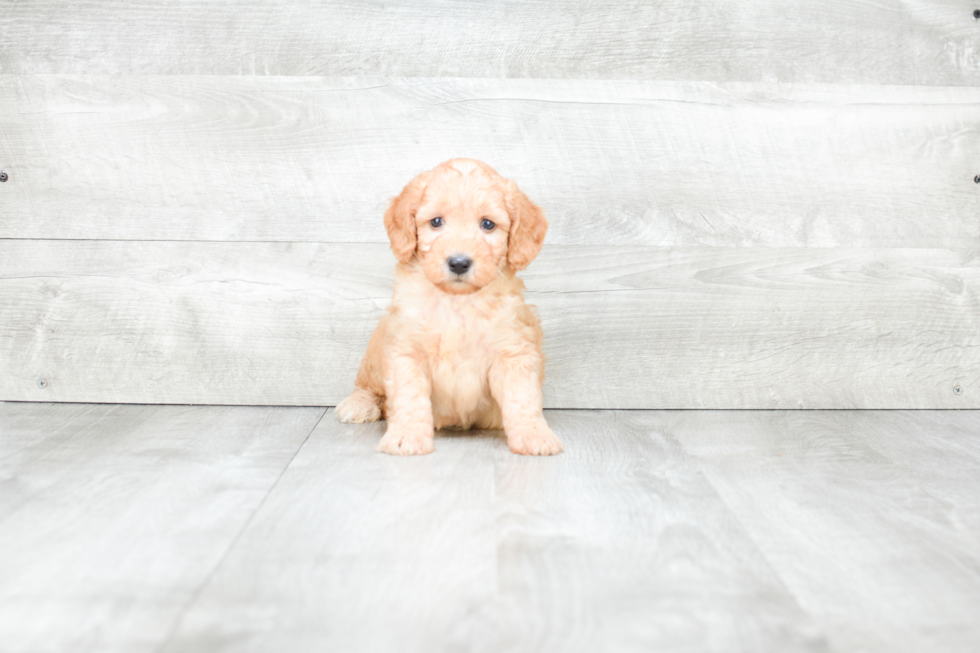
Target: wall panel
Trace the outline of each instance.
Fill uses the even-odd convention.
[[[528,300],[538,306],[546,334],[546,406],[559,408],[980,408],[980,261],[975,250],[894,249],[551,247],[527,271]],[[53,241],[0,241],[0,399],[97,402],[333,405],[348,393],[374,323],[389,301],[393,258],[384,245]]]
[[[956,0],[885,0],[878,2],[787,3],[781,0],[717,3],[601,0],[472,2],[465,0],[412,0],[310,3],[302,0],[181,1],[113,0],[102,1],[7,0],[0,11],[0,73],[171,74],[239,75],[406,76],[662,79],[729,81],[958,85],[980,83],[980,59],[972,4]]]
[[[980,247],[980,188],[972,179],[980,170],[980,88],[923,88],[541,80],[476,80],[58,76],[0,76],[0,163],[11,176],[0,188],[0,238],[36,238],[386,242],[380,217],[387,203],[415,174],[453,156],[479,157],[518,182],[551,216],[550,243],[673,246]]]

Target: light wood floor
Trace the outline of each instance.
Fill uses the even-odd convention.
[[[513,456],[499,433],[443,434],[433,456],[399,459],[372,451],[384,425],[339,425],[330,409],[1,403],[0,412],[0,648],[5,652],[125,651],[276,652],[331,651],[719,651],[977,651],[980,642],[980,411],[811,412],[755,411],[549,411],[548,419],[567,444],[567,453],[548,460]]]

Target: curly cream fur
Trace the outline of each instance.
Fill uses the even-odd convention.
[[[356,390],[335,409],[341,421],[358,423],[387,419],[387,429],[377,450],[406,456],[434,451],[434,428],[504,428],[510,448],[520,454],[548,455],[562,452],[563,446],[543,418],[541,389],[544,373],[540,323],[523,298],[524,285],[514,272],[527,266],[540,250],[548,225],[541,211],[516,186],[482,162],[456,158],[416,177],[391,204],[385,215],[385,224],[397,261],[393,302],[373,333],[355,382]],[[474,262],[464,275],[452,273],[446,261],[453,256],[465,256]],[[496,225],[488,231],[481,225],[486,218]],[[433,226],[433,218],[442,218],[442,225]]]

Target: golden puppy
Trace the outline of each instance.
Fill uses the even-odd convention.
[[[524,285],[514,272],[525,268],[539,253],[548,225],[541,211],[517,187],[480,161],[454,158],[414,178],[392,202],[383,219],[397,260],[393,300],[372,336],[355,381],[356,390],[335,408],[341,422],[358,423],[387,419],[387,428],[377,450],[400,455],[424,454],[434,451],[434,429],[446,427],[504,429],[510,449],[521,454],[548,455],[563,452],[563,445],[548,426],[542,412],[543,357],[540,349],[542,337],[539,321],[523,300]]]

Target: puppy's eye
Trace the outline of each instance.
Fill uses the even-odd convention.
[[[436,228],[443,226],[445,220],[441,217],[438,217],[431,219],[429,223],[431,227]]]
[[[481,222],[481,228],[487,231],[491,231],[497,226],[494,222],[488,219],[484,218]]]

